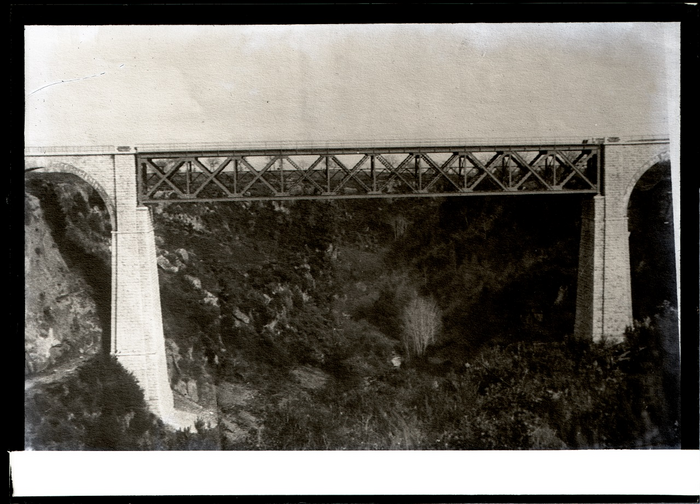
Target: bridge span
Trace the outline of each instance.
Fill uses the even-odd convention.
[[[75,173],[99,191],[108,208],[112,226],[112,297],[111,352],[139,380],[151,409],[167,422],[177,426],[192,422],[175,412],[167,372],[153,224],[148,204],[177,202],[420,197],[458,197],[491,195],[586,194],[583,206],[574,335],[596,341],[606,338],[619,339],[632,323],[632,306],[627,211],[630,195],[640,177],[653,166],[670,160],[669,138],[608,138],[568,139],[508,142],[493,139],[422,142],[306,143],[250,144],[236,147],[218,144],[62,147],[29,147],[25,149],[25,171]]]

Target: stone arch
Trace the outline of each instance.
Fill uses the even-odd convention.
[[[30,159],[25,165],[25,182],[27,174],[36,176],[53,185],[52,177],[67,175],[78,178],[72,180],[73,185],[80,183],[83,187],[88,186],[98,194],[108,212],[112,233],[106,232],[105,237],[109,242],[109,252],[110,260],[106,257],[98,258],[96,254],[88,253],[84,250],[76,256],[75,247],[67,247],[74,250],[71,254],[67,249],[61,249],[64,259],[69,256],[73,258],[70,267],[80,271],[84,280],[90,287],[90,295],[95,304],[97,315],[102,332],[101,336],[103,352],[108,353],[112,335],[111,330],[112,308],[112,278],[109,265],[114,256],[113,251],[114,235],[117,214],[114,200],[100,182],[94,176],[70,163],[43,159]]]
[[[674,236],[678,231],[674,227],[672,187],[670,163],[661,156],[656,156],[649,166],[637,172],[633,184],[625,196],[629,238],[631,283],[634,318],[640,320],[654,316],[662,305],[677,307],[678,258],[676,252]]]
[[[40,167],[32,170],[41,173],[67,173],[75,175],[82,179],[98,192],[104,202],[110,217],[110,223],[113,231],[117,231],[117,215],[115,202],[99,181],[85,171],[71,164],[63,162],[54,161],[45,166]]]
[[[648,170],[661,163],[670,162],[670,151],[667,149],[650,158],[646,163],[636,170],[628,182],[622,195],[622,207],[626,214],[629,207],[630,198],[634,189],[641,178]]]

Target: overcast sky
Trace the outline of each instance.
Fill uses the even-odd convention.
[[[175,142],[317,141],[322,140],[561,137],[668,134],[669,99],[674,100],[678,67],[679,25],[671,23],[584,23],[580,24],[525,24],[190,26],[26,26],[25,37],[26,144],[31,145],[112,145]]]

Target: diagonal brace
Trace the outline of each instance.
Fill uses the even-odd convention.
[[[577,166],[570,161],[568,157],[559,150],[555,150],[555,155],[556,159],[558,159],[565,165],[569,167],[573,170],[589,185],[591,189],[596,189],[596,184],[594,184],[579,170]],[[562,186],[569,181],[573,173],[562,182]],[[582,159],[580,155],[578,159]]]
[[[473,190],[487,175],[505,191],[509,191],[490,171],[488,168],[503,155],[500,153],[496,153],[485,165],[470,152],[466,152],[465,155],[470,162],[478,169],[483,172],[468,190]]]
[[[241,157],[240,160],[247,168],[255,174],[253,180],[246,185],[241,191],[241,194],[245,194],[258,180],[261,180],[274,194],[278,194],[278,191],[268,183],[268,182],[263,176],[269,169],[279,158],[279,156],[275,156],[266,164],[264,168],[259,171],[254,168],[245,158],[246,157]]]
[[[458,191],[462,190],[449,176],[446,171],[451,165],[458,156],[456,153],[453,153],[449,159],[444,162],[442,166],[439,166],[434,160],[424,153],[422,156],[431,167],[441,175],[441,177],[437,177],[432,180],[424,189],[424,191],[428,191],[442,176],[449,181]]]
[[[412,154],[408,154],[406,158],[396,167],[395,167],[387,160],[381,155],[377,155],[375,159],[379,159],[382,164],[388,169],[391,175],[383,185],[379,189],[380,192],[386,188],[395,178],[399,178],[409,187],[415,191],[416,189],[415,185],[409,182],[401,176],[400,172],[414,157]]]
[[[225,192],[227,196],[234,196],[223,183],[217,179],[217,175],[222,172],[228,163],[232,161],[232,157],[227,158],[213,171],[211,171],[207,168],[196,157],[192,160],[201,170],[207,174],[207,178],[192,195],[195,197],[203,190],[206,185],[213,181],[216,184]]]
[[[186,159],[178,159],[167,172],[163,171],[159,166],[152,161],[152,158],[146,158],[145,162],[153,168],[153,169],[160,177],[156,184],[145,194],[146,198],[151,197],[156,192],[163,182],[165,182],[177,192],[181,196],[186,197],[185,193],[171,181],[169,177],[173,175],[184,163]]]
[[[340,190],[349,180],[353,179],[359,183],[365,190],[367,192],[371,192],[371,189],[362,181],[356,177],[357,172],[359,171],[361,166],[369,157],[368,155],[364,155],[364,157],[350,170],[339,160],[334,156],[332,156],[332,160],[347,174],[346,176],[333,191],[336,192]]]

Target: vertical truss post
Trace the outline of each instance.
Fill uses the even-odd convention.
[[[504,163],[508,176],[508,188],[512,188],[512,172],[510,166],[511,157],[510,154],[508,154],[504,156]]]
[[[238,194],[238,172],[239,162],[238,158],[234,158],[233,161],[233,184],[234,194]]]
[[[280,157],[279,173],[280,179],[280,192],[284,194],[284,170],[283,172],[284,166],[284,158]]]
[[[189,195],[191,194],[191,182],[192,162],[190,161],[187,162],[186,175],[186,194]]]
[[[327,187],[326,188],[327,193],[329,194],[331,193],[330,186],[330,182],[329,161],[329,156],[325,156],[325,170]]]
[[[418,191],[421,192],[422,190],[422,175],[420,169],[420,155],[416,155],[415,158],[415,171],[416,177],[418,181]]]
[[[465,156],[463,155],[459,155],[459,177],[462,177],[463,183],[463,189],[467,189],[467,171],[465,165]]]
[[[142,162],[139,170],[139,165],[137,161],[136,165],[137,175],[137,201],[139,205],[141,205],[141,201],[146,189],[146,163]]]
[[[605,188],[603,187],[602,168],[602,158],[604,154],[604,149],[603,145],[601,145],[596,155],[597,172],[597,176],[596,185],[598,195],[604,194]]]
[[[376,193],[377,191],[377,184],[375,168],[375,155],[371,155],[370,158],[370,166],[372,181],[372,191]]]
[[[552,177],[552,186],[555,187],[557,186],[557,169],[556,171],[557,166],[555,162],[551,162],[551,156],[548,152],[545,158],[545,173],[548,173],[551,165]]]
[[[501,166],[500,170],[496,170],[495,173],[499,178],[500,181],[503,185],[506,190],[508,189],[506,178],[506,154],[505,154],[500,157],[500,162]]]

